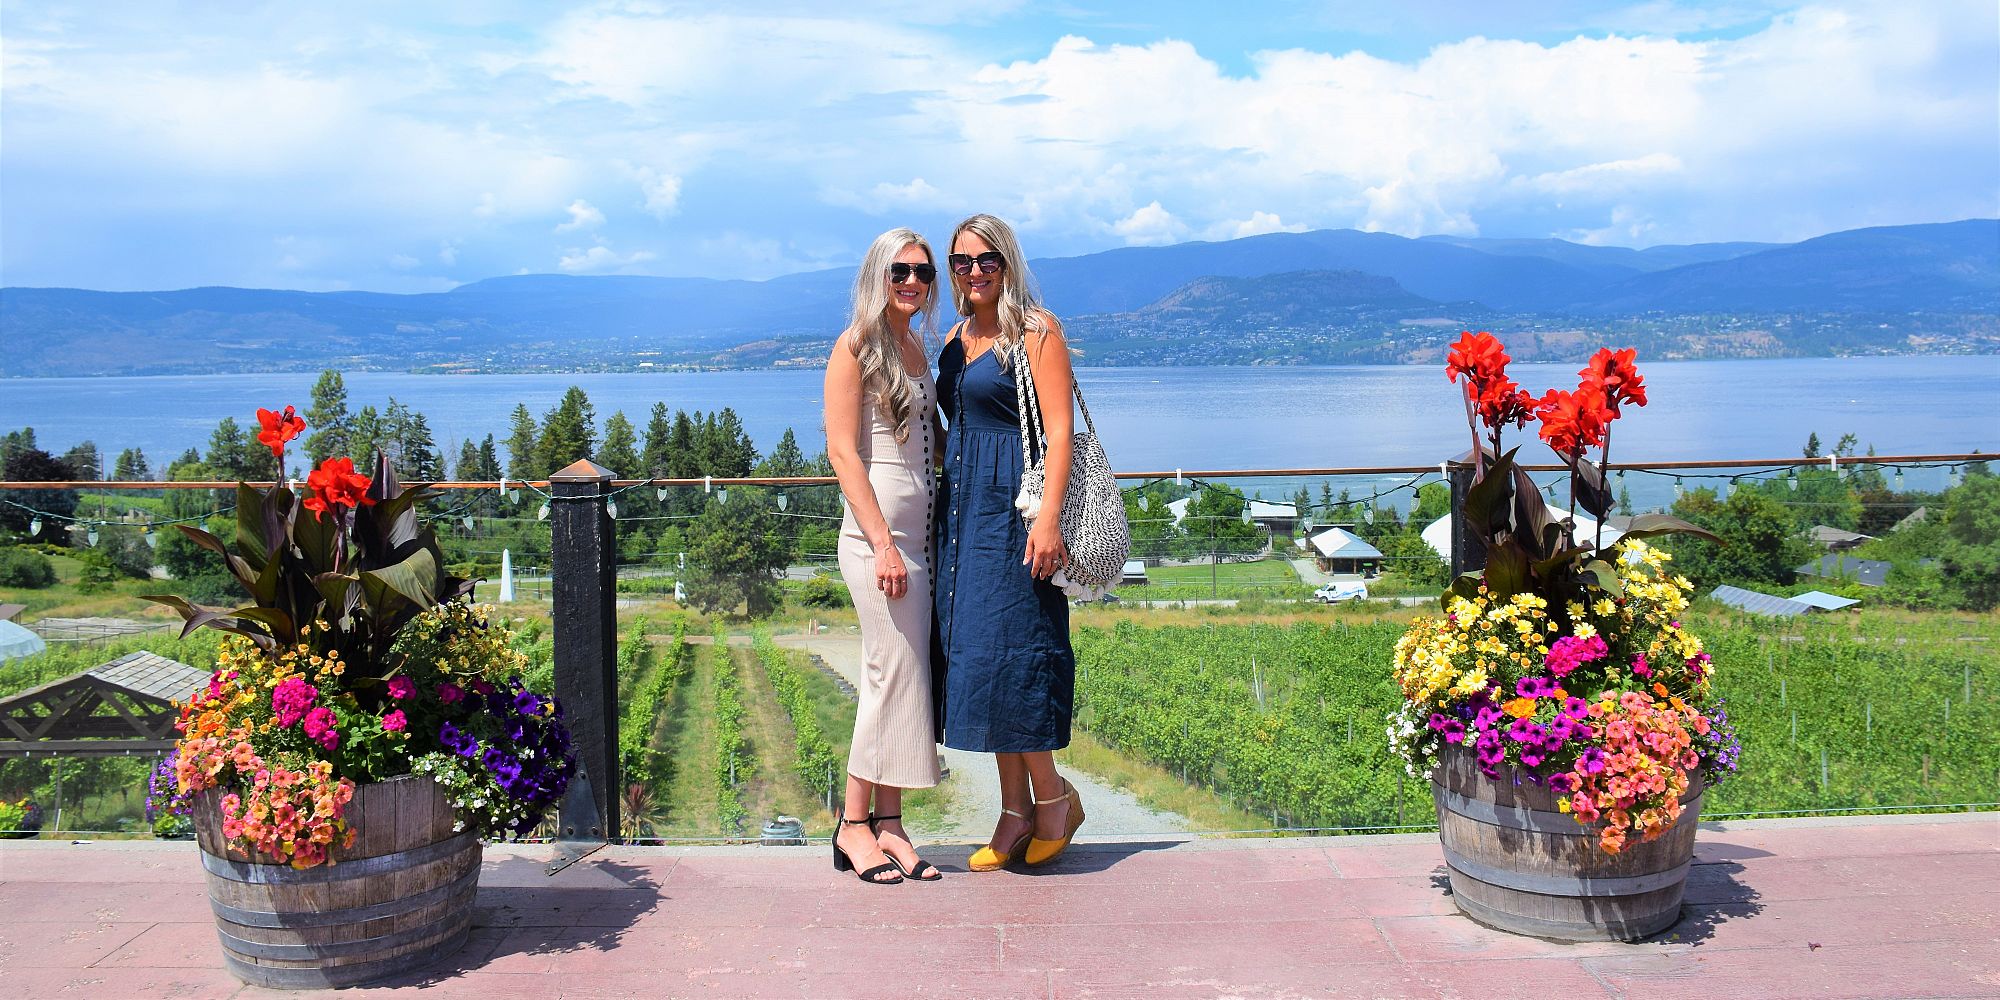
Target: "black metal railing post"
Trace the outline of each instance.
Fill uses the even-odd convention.
[[[1465,499],[1475,476],[1474,455],[1469,451],[1447,461],[1444,465],[1445,475],[1450,487],[1450,573],[1454,580],[1461,574],[1484,569],[1486,561],[1485,543],[1469,531],[1464,516]]]
[[[616,526],[606,506],[614,473],[585,458],[550,476],[554,682],[572,734],[578,770],[560,810],[559,836],[562,840],[607,842],[619,837],[618,708],[616,678]]]

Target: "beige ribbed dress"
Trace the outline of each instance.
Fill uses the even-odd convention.
[[[876,584],[874,553],[850,511],[844,520],[838,547],[839,564],[860,620],[864,667],[848,769],[850,774],[867,781],[900,788],[932,787],[938,782],[935,714],[932,700],[930,659],[932,622],[931,533],[934,489],[932,423],[935,389],[928,369],[919,377],[921,396],[913,407],[906,441],[897,442],[892,425],[870,394],[866,399],[858,452],[908,574],[907,593],[891,601]]]

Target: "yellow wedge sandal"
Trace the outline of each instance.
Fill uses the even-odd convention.
[[[1015,858],[1020,857],[1032,838],[1032,817],[1003,807],[1002,812],[1028,821],[1031,825],[1029,831],[1024,833],[1004,852],[996,851],[990,846],[983,846],[973,853],[968,860],[968,869],[973,872],[988,872],[1000,870]]]
[[[1069,803],[1064,835],[1060,840],[1052,841],[1031,837],[1023,857],[1024,863],[1030,866],[1038,866],[1051,862],[1066,850],[1085,818],[1085,811],[1073,785],[1064,779],[1065,794],[1049,800],[1036,800],[1036,806],[1050,805],[1067,799]]]

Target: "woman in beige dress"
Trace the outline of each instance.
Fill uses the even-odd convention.
[[[938,780],[935,716],[931,692],[931,528],[934,485],[933,444],[941,436],[925,344],[912,321],[934,315],[936,268],[928,243],[910,229],[896,229],[878,236],[866,254],[855,284],[852,318],[830,354],[824,391],[828,454],[848,506],[838,546],[839,565],[860,619],[864,666],[841,819],[833,841],[835,870],[855,870],[861,880],[875,884],[941,878],[937,869],[919,858],[900,820],[902,789],[934,786]]]

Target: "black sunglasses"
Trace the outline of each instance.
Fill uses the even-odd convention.
[[[888,271],[890,282],[895,285],[905,282],[913,275],[922,284],[928,285],[934,282],[936,275],[936,268],[929,263],[915,264],[897,262],[891,264]]]
[[[991,274],[999,271],[1005,267],[1007,261],[999,251],[987,251],[974,257],[970,255],[955,253],[948,255],[948,263],[953,273],[960,275],[969,275],[976,264],[982,274]]]

